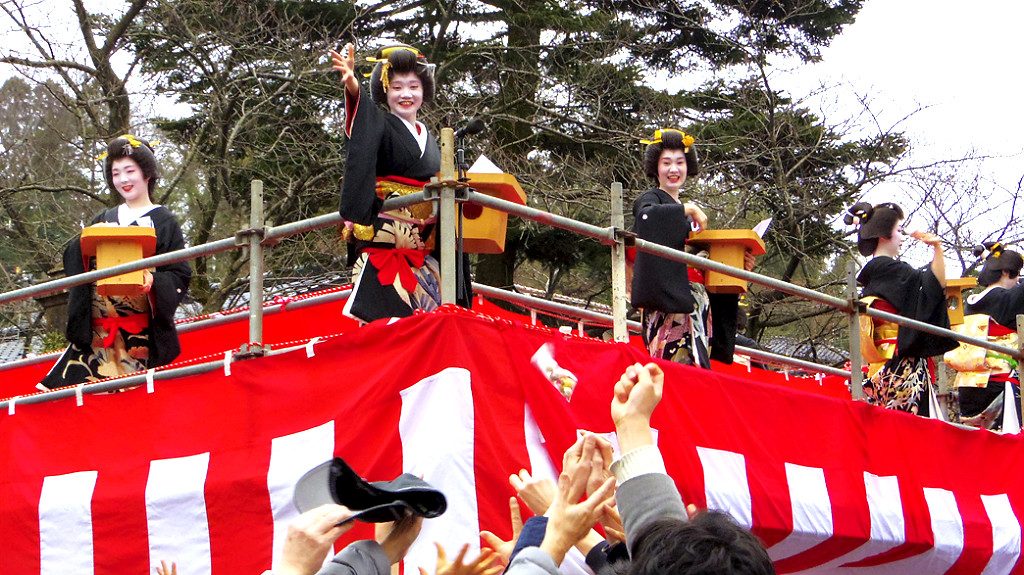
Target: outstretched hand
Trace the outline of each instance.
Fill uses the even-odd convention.
[[[289,525],[282,550],[280,563],[275,569],[275,575],[313,575],[322,567],[324,559],[336,540],[353,526],[351,522],[339,526],[338,524],[352,515],[350,510],[340,505],[326,504],[313,509],[302,514]]]
[[[532,477],[528,470],[522,468],[518,474],[512,474],[509,478],[509,483],[516,491],[518,496],[523,500],[534,515],[544,515],[552,503],[557,492],[557,486],[549,479]]]
[[[329,49],[329,53],[332,61],[332,68],[340,72],[342,76],[342,82],[350,96],[355,97],[359,94],[359,83],[355,73],[355,49],[352,43],[346,44],[341,53]]]
[[[496,552],[496,556],[501,563],[507,566],[510,558],[523,527],[523,523],[518,501],[516,497],[511,497],[509,501],[511,526],[512,526],[512,537],[510,541],[505,541],[490,531],[481,531],[480,535],[485,545]]]
[[[169,568],[165,560],[161,560],[161,565],[155,569],[157,575],[177,575],[177,571],[176,562],[171,563]]]
[[[568,453],[563,461],[564,465],[558,481],[558,493],[548,512],[549,521],[541,549],[549,554],[556,565],[561,563],[567,551],[587,535],[612,501],[613,496],[614,478],[609,478],[597,490],[584,500],[580,501],[585,491],[593,463],[591,459],[581,457],[576,459]],[[570,448],[570,452],[574,450],[575,446]]]
[[[935,247],[941,246],[941,237],[933,233],[922,231],[914,231],[909,235],[915,239],[930,246]]]
[[[463,563],[469,547],[468,543],[463,545],[454,562],[449,562],[444,549],[439,543],[435,542],[437,550],[437,562],[435,575],[496,575],[505,569],[498,554],[491,549],[482,549],[478,557],[470,563]],[[419,567],[419,575],[429,575],[423,567]]]
[[[645,420],[649,422],[655,408],[660,402],[663,393],[664,373],[660,367],[654,363],[643,365],[638,363],[627,366],[614,388],[614,395],[611,407],[611,416],[617,427],[628,419]]]

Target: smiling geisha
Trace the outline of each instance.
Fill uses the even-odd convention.
[[[145,271],[142,292],[135,295],[102,295],[90,284],[74,287],[69,290],[66,336],[70,345],[38,387],[46,390],[122,375],[168,364],[179,355],[180,346],[174,323],[175,311],[187,292],[192,272],[186,261]],[[152,146],[148,141],[127,134],[110,141],[103,156],[105,179],[109,189],[123,200],[121,204],[101,212],[91,221],[92,225],[153,227],[156,235],[156,255],[185,248],[182,231],[177,219],[166,207],[152,203],[151,197],[159,179],[158,165]],[[64,271],[67,276],[83,273],[94,267],[94,261],[84,261],[79,235],[67,243],[63,256]]]
[[[381,49],[370,61],[375,63],[369,82],[370,103],[365,98],[366,88],[360,86],[355,70],[355,47],[348,43],[341,53],[330,51],[333,67],[341,73],[345,91],[347,149],[346,166],[339,211],[345,222],[343,236],[349,243],[349,264],[353,265],[354,289],[345,306],[344,314],[364,322],[389,317],[405,317],[417,310],[431,311],[440,304],[440,274],[434,234],[437,222],[434,204],[426,203],[384,212],[382,208],[385,199],[421,192],[425,183],[440,170],[440,153],[437,141],[418,118],[421,107],[431,102],[434,94],[433,67],[419,50],[407,45],[395,45]],[[461,293],[458,301],[465,305],[469,303],[469,293]]]

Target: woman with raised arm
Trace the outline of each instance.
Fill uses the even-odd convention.
[[[874,206],[863,201],[849,208],[846,222],[858,225],[858,249],[862,256],[872,256],[856,278],[862,287],[862,296],[870,307],[948,329],[950,325],[946,306],[944,257],[940,237],[926,232],[914,232],[911,237],[933,247],[933,256],[930,264],[918,269],[898,259],[905,235],[901,225],[904,218],[903,210],[894,203],[885,203]],[[871,366],[863,387],[869,403],[929,417],[929,387],[935,383],[930,358],[955,348],[956,341],[947,337],[934,335],[863,315],[861,321],[862,352]]]
[[[655,255],[639,252],[635,258],[631,291],[631,304],[642,311],[642,336],[651,356],[708,369],[712,358],[731,363],[735,339],[738,296],[730,294],[707,294],[703,271]],[[681,251],[693,252],[686,242],[693,229],[707,229],[707,216],[695,203],[682,201],[679,196],[684,183],[698,174],[698,165],[693,136],[677,129],[659,129],[645,142],[644,165],[645,175],[658,185],[638,196],[633,205],[634,230],[639,238]],[[754,269],[754,256],[747,254],[744,265],[747,270]],[[706,251],[695,254],[707,257]]]
[[[345,175],[341,193],[340,212],[346,223],[343,236],[349,243],[349,264],[353,265],[354,289],[345,306],[344,314],[364,322],[389,317],[405,317],[417,310],[431,311],[440,305],[440,274],[434,233],[437,219],[433,203],[425,203],[386,212],[381,211],[385,199],[421,192],[423,187],[440,169],[440,153],[437,141],[418,117],[421,107],[432,101],[435,88],[432,66],[418,49],[402,44],[382,48],[370,61],[375,63],[369,82],[370,101],[365,98],[366,90],[355,77],[355,47],[348,43],[341,53],[330,51],[333,67],[341,73],[345,91],[347,151]],[[468,306],[470,299],[468,289],[459,297],[460,303]],[[463,284],[468,287],[468,266],[464,266]]]
[[[69,289],[67,335],[70,345],[38,387],[42,389],[53,389],[140,371],[170,363],[181,352],[173,317],[189,286],[192,271],[186,261],[145,271],[142,293],[126,296],[106,296],[99,294],[92,284]],[[155,255],[183,249],[185,245],[179,221],[167,208],[152,202],[152,195],[158,184],[159,170],[153,148],[148,141],[126,134],[110,142],[104,155],[104,174],[108,187],[123,199],[123,203],[100,213],[92,221],[92,225],[154,227],[156,236]],[[94,268],[94,260],[84,261],[79,235],[67,244],[63,257],[65,274],[70,277]]]

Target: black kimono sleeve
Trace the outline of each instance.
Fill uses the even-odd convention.
[[[339,212],[344,219],[361,225],[372,225],[383,203],[375,194],[378,157],[386,130],[384,114],[375,104],[363,95],[369,92],[361,87],[359,95],[353,99],[346,93],[346,133],[348,137],[346,148],[346,166],[342,189]]]
[[[973,303],[969,301],[965,304],[965,311],[969,314],[980,313],[988,315],[999,324],[1010,329],[1016,329],[1016,316],[1024,313],[1024,284],[1019,284],[1009,289],[998,287],[993,287],[982,297]]]
[[[908,264],[886,256],[878,256],[867,263],[858,276],[858,282],[863,286],[862,295],[880,297],[896,308],[900,315],[946,329],[950,327],[944,289],[928,265],[918,270]],[[929,334],[900,325],[897,337],[897,356],[902,357],[929,357],[942,354],[957,347],[957,342],[951,338]]]
[[[151,345],[150,367],[165,365],[173,361],[180,354],[180,345],[174,322],[174,318],[177,308],[187,293],[192,273],[188,261],[157,267],[153,274],[153,283],[149,295],[152,316],[151,321],[152,338]],[[173,214],[164,208],[151,212],[157,237],[156,255],[179,250],[185,247],[183,236],[179,223]]]
[[[631,293],[631,303],[634,307],[669,313],[691,313],[695,307],[690,288],[686,265],[650,254],[638,252],[635,262]],[[682,251],[691,228],[683,206],[660,189],[651,189],[635,200],[633,211],[635,218],[634,230],[640,239]]]

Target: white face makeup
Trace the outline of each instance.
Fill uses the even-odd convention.
[[[416,123],[417,114],[423,103],[423,88],[421,80],[414,72],[394,73],[389,82],[389,87],[387,93],[387,103],[392,113],[411,123]]]
[[[145,202],[149,202],[149,178],[146,178],[139,164],[132,157],[123,157],[113,160],[111,166],[111,180],[124,201],[130,206],[138,205]]]
[[[659,187],[663,190],[671,194],[676,195],[685,181],[687,174],[687,165],[684,151],[680,149],[668,149],[661,152],[658,163],[658,175]]]

